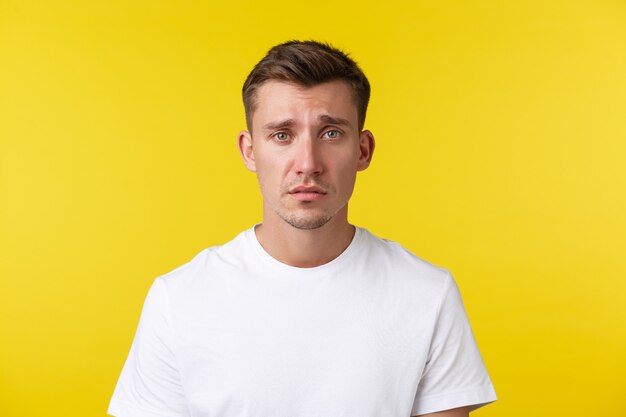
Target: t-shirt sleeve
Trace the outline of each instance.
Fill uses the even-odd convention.
[[[448,274],[447,279],[434,330],[427,362],[418,386],[412,410],[412,416],[430,413],[465,406],[470,406],[470,412],[497,399],[494,389],[479,351],[465,311],[458,287],[453,278]]]
[[[128,356],[114,391],[107,413],[117,417],[185,417],[189,416],[175,354],[175,341],[165,284],[161,278],[157,278],[150,289],[145,300],[137,330]]]

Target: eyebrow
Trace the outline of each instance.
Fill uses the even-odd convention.
[[[267,123],[262,127],[266,130],[271,130],[280,129],[293,126],[296,122],[292,119],[286,119],[278,121]],[[326,114],[318,116],[318,119],[323,122],[330,124],[347,126],[351,126],[351,123],[346,119],[335,117]]]
[[[263,128],[267,130],[281,129],[287,127],[289,127],[295,124],[295,121],[292,119],[286,119],[281,121],[271,122],[269,123],[264,125]]]
[[[346,119],[335,117],[328,115],[320,115],[318,119],[326,123],[337,125],[351,126],[351,123]]]

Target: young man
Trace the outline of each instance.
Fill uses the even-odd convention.
[[[239,133],[239,149],[247,168],[257,174],[263,201],[263,222],[223,246],[206,249],[185,265],[156,280],[148,294],[133,344],[110,404],[109,414],[120,417],[405,417],[421,415],[459,417],[497,398],[474,340],[457,287],[449,273],[414,256],[396,243],[382,240],[348,222],[347,209],[357,172],[367,168],[374,152],[374,136],[363,128],[369,96],[369,82],[354,61],[338,50],[316,42],[288,42],[272,48],[247,77],[243,90],[248,130]]]

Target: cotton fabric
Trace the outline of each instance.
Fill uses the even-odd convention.
[[[229,243],[204,250],[188,263],[155,280],[146,298],[136,334],[109,406],[109,415],[124,417],[405,417],[469,405],[474,409],[496,400],[495,392],[473,336],[456,283],[448,272],[417,257],[396,243],[378,238],[366,230],[357,227],[350,246],[331,262],[314,268],[297,268],[282,263],[271,257],[258,242],[253,228],[242,233]]]

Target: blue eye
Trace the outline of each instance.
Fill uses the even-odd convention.
[[[339,137],[340,136],[340,132],[337,130],[329,130],[331,131],[327,131],[324,135],[328,138],[331,139],[335,139]]]
[[[288,134],[284,132],[278,132],[273,136],[279,141],[284,141],[288,140]]]

